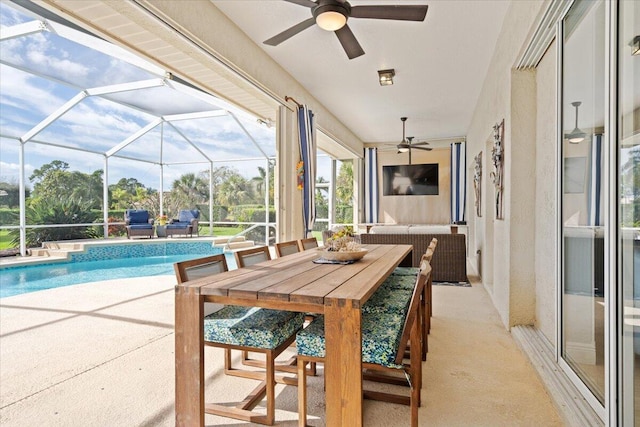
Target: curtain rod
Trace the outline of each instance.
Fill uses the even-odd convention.
[[[303,105],[299,103],[293,98],[289,96],[285,96],[285,101],[290,101],[296,104],[298,108],[302,108]]]

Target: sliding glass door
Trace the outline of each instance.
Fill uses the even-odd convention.
[[[595,410],[602,414],[605,402],[605,328],[608,324],[605,315],[607,281],[605,277],[605,250],[608,234],[605,227],[605,181],[608,166],[604,162],[606,148],[605,109],[605,72],[606,66],[605,1],[578,0],[574,3],[562,22],[561,99],[562,134],[560,151],[562,177],[561,182],[561,242],[560,339],[560,357]]]
[[[617,123],[618,135],[617,148],[619,161],[618,180],[619,218],[618,261],[622,295],[620,299],[622,307],[619,336],[621,336],[621,361],[620,378],[622,393],[620,417],[624,426],[640,426],[640,2],[631,0],[619,2],[618,13],[618,33],[617,48],[618,66]]]

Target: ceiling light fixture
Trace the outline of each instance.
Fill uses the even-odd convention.
[[[631,52],[632,56],[635,56],[640,55],[640,35],[633,37],[633,39],[629,44],[631,47]]]
[[[329,4],[321,4],[313,9],[313,15],[318,26],[324,30],[329,31],[336,31],[344,27],[347,21],[347,17],[350,13],[345,4],[338,4],[333,3]]]
[[[392,85],[394,84],[393,79],[395,75],[395,70],[393,69],[387,69],[385,70],[378,70],[379,80],[379,82],[381,86]]]
[[[566,135],[566,137],[570,143],[575,144],[582,142],[585,138],[586,134],[578,128],[578,109],[581,104],[580,101],[570,103],[576,108],[575,126],[574,130],[570,133]]]

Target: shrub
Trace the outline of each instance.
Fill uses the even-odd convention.
[[[41,200],[34,203],[26,209],[25,213],[28,224],[59,224],[92,223],[97,219],[95,213],[90,210],[90,203],[72,199],[64,200],[54,199],[56,200]],[[26,229],[26,247],[40,247],[44,241],[53,241],[96,238],[100,236],[92,226],[71,226],[67,227],[33,228]],[[10,234],[13,239],[12,243],[19,244],[19,230],[11,230]]]

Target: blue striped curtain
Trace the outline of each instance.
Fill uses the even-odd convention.
[[[588,225],[593,226],[602,226],[602,206],[601,202],[602,198],[602,168],[603,164],[602,153],[602,134],[594,134],[592,140],[590,158],[589,190],[588,191],[589,198],[588,215]]]
[[[451,178],[450,194],[451,200],[451,220],[453,224],[459,221],[464,221],[465,215],[466,185],[466,143],[461,142],[451,144],[451,170],[450,174]]]
[[[298,107],[298,124],[301,159],[304,165],[303,186],[303,221],[305,229],[304,237],[308,237],[313,229],[316,217],[315,198],[316,168],[316,143],[314,123],[314,113],[305,105]]]
[[[365,223],[375,223],[379,222],[378,217],[379,192],[377,160],[377,148],[365,148],[364,158],[365,160],[365,165],[364,169],[365,175],[364,181],[365,185]]]

